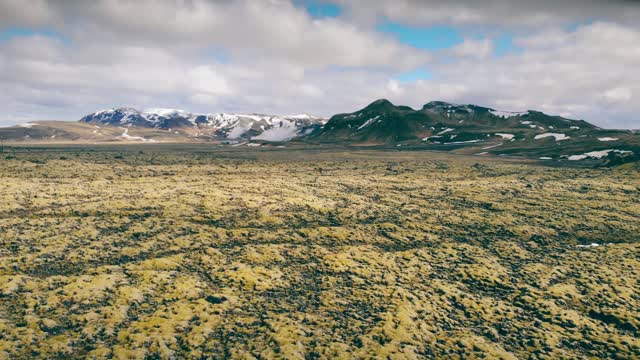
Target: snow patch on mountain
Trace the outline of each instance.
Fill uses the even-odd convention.
[[[454,129],[452,128],[447,128],[443,130],[438,133],[437,135],[442,135],[449,132],[454,131]]]
[[[377,120],[377,119],[381,117],[379,115],[375,117],[367,120],[367,121],[357,128],[356,130],[360,130],[368,126]]]
[[[500,137],[504,139],[511,140],[516,136],[513,134],[500,133],[496,133],[495,135]]]
[[[265,131],[261,134],[257,136],[251,138],[257,140],[276,141],[286,141],[301,135],[297,134],[300,130],[293,121],[281,119],[278,123],[273,124],[273,126]]]
[[[542,139],[550,137],[554,137],[556,141],[560,141],[570,139],[570,137],[565,134],[557,133],[546,133],[542,134],[539,134],[534,137],[535,141],[536,140]]]
[[[269,129],[257,136],[251,138],[255,140],[278,141],[284,141],[289,140],[297,136],[297,128],[293,127],[276,127]]]
[[[485,150],[495,148],[503,145],[503,143],[499,143],[499,144],[487,146],[488,147],[484,147],[481,149]]]
[[[613,152],[613,153],[626,154],[633,153],[630,151],[619,150],[613,149],[606,149],[608,150],[594,151],[590,152],[579,155],[574,155],[568,156],[568,160],[572,161],[576,161],[583,160],[588,158],[595,159],[600,159],[608,155]]]
[[[239,138],[251,129],[253,122],[249,122],[248,124],[244,123],[233,126],[230,131],[226,133],[226,137],[229,138],[234,139]]]
[[[465,141],[451,142],[447,144],[460,144],[473,143],[482,142],[482,140],[467,140],[469,141]]]
[[[490,110],[490,114],[491,113],[496,116],[506,118],[525,115],[528,114],[528,111],[520,112],[503,111],[499,110]]]
[[[128,134],[129,128],[120,128],[123,129],[123,134],[118,137],[124,140],[131,141],[153,142],[157,142],[157,141],[153,139],[149,139],[142,137],[136,136],[132,136]]]

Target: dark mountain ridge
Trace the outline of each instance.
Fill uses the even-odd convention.
[[[526,133],[560,129],[567,131],[593,129],[599,128],[583,120],[575,120],[545,114],[541,112],[531,110],[524,112],[506,112],[475,105],[463,105],[453,104],[441,101],[433,101],[426,104],[419,110],[415,110],[407,106],[397,106],[384,99],[380,99],[360,110],[352,113],[338,114],[330,118],[322,131],[316,133],[311,136],[320,139],[336,139],[358,141],[377,141],[385,143],[412,140],[420,140],[450,128],[451,135],[469,132],[481,132],[504,130],[513,130],[520,133]]]
[[[355,112],[333,115],[323,128],[310,135],[307,139],[321,143],[338,141],[358,145],[429,146],[444,150],[472,153],[479,155],[521,155],[546,159],[598,159],[606,157],[630,157],[640,153],[640,137],[632,131],[602,129],[584,120],[575,120],[531,110],[520,112],[508,112],[471,104],[454,104],[442,101],[431,101],[418,110],[405,106],[397,106],[385,99],[380,99]]]

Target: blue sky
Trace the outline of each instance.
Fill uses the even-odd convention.
[[[419,68],[414,70],[400,73],[395,76],[396,79],[403,83],[409,83],[413,82],[417,80],[428,80],[433,78],[433,73],[426,68]]]
[[[11,27],[0,31],[0,41],[7,41],[16,38],[27,37],[40,36],[52,38],[64,41],[67,41],[66,38],[59,33],[53,30],[44,28],[38,28],[16,27]]]
[[[377,24],[375,30],[393,37],[402,43],[416,48],[431,51],[445,50],[461,44],[467,36],[478,40],[493,35],[496,46],[495,55],[500,56],[517,50],[512,41],[513,35],[507,31],[500,31],[466,27],[461,28],[449,25],[439,25],[423,26],[407,25],[392,21],[384,20]],[[320,0],[300,0],[299,2],[313,18],[336,18],[344,14],[342,7],[337,4]],[[581,24],[568,25],[569,29],[574,30]]]
[[[518,52],[522,50],[513,44],[513,37],[509,34],[504,34],[499,36],[494,40],[495,48],[495,55],[500,56],[505,55],[511,52]]]
[[[402,43],[423,50],[435,51],[450,48],[463,42],[464,39],[457,29],[450,26],[441,26],[419,27],[409,26],[391,22],[385,22],[377,25],[377,31],[387,34],[395,38]]]
[[[303,6],[305,7],[307,11],[312,17],[317,18],[333,17],[337,17],[342,14],[342,8],[336,4],[318,0],[308,0],[306,1],[302,1]]]
[[[472,37],[476,39],[487,37],[481,29],[465,28],[461,29],[454,26],[446,25],[419,26],[407,25],[392,21],[384,20],[376,25],[375,30],[392,37],[402,43],[419,49],[431,51],[436,51],[448,49],[460,44],[464,41],[465,37]],[[336,18],[344,15],[343,8],[337,4],[320,0],[299,0],[298,3],[302,5],[311,16],[316,19],[327,18]],[[496,35],[496,55],[503,55],[509,52],[516,50],[512,43],[512,35],[507,32],[503,32]]]
[[[401,43],[419,49],[435,52],[448,49],[461,44],[465,38],[460,30],[452,26],[441,25],[425,27],[408,26],[392,22],[386,21],[376,25],[376,31],[392,37]],[[24,37],[41,36],[60,40],[66,43],[70,42],[67,38],[54,30],[43,28],[11,27],[0,32],[0,41],[7,41],[12,39]],[[304,2],[305,10],[315,19],[329,18],[337,18],[343,13],[340,5],[314,0],[309,0]],[[495,38],[495,55],[500,56],[516,50],[512,42],[511,34],[503,34]],[[399,79],[403,81],[431,78],[432,74],[422,68],[399,75]],[[228,61],[228,56],[223,49],[217,49],[207,51],[213,58],[224,62]],[[474,39],[483,38],[475,34]]]
[[[511,33],[504,31],[500,32],[469,28],[458,28],[454,26],[446,25],[416,26],[385,20],[378,23],[375,27],[375,31],[390,37],[405,45],[418,49],[436,53],[442,53],[463,43],[467,37],[478,41],[489,37],[494,44],[494,56],[499,57],[521,50],[513,44],[513,37]],[[316,19],[329,18],[337,18],[344,15],[343,9],[340,5],[320,0],[301,0],[297,2],[302,5],[311,16]],[[433,78],[433,73],[425,67],[421,67],[408,71],[398,73],[393,77],[404,84],[420,80],[428,80]],[[491,33],[491,36],[483,33]]]

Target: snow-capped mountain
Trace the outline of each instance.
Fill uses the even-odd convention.
[[[79,121],[89,123],[96,123],[115,126],[135,126],[170,130],[171,129],[188,128],[196,130],[198,134],[206,133],[220,137],[234,139],[239,138],[274,141],[281,141],[309,134],[319,129],[326,123],[326,119],[305,114],[286,116],[255,114],[216,113],[200,114],[174,109],[150,109],[143,111],[124,107],[95,112],[84,117]]]

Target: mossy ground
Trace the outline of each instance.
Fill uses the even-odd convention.
[[[0,358],[345,358],[392,358],[448,357],[457,358],[632,358],[640,356],[640,220],[640,177],[634,168],[618,169],[549,168],[530,163],[422,152],[368,151],[247,151],[141,148],[79,148],[19,152],[0,160]],[[593,243],[610,245],[595,247],[577,247]]]

